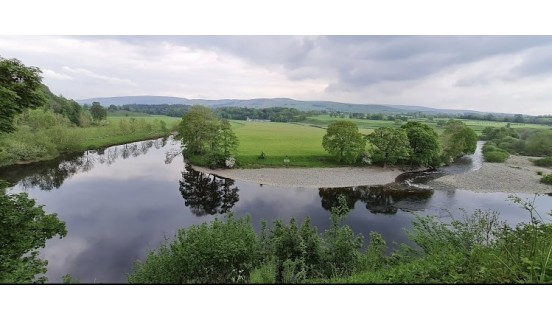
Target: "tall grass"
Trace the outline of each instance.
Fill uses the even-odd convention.
[[[64,118],[51,112],[38,109],[22,114],[17,121],[17,130],[12,133],[0,135],[0,166],[26,162],[37,161],[55,158],[62,153],[80,151],[146,139],[164,136],[170,133],[179,121],[179,118],[163,117],[143,117],[139,118],[127,117],[109,117],[108,119],[85,128],[72,125]]]

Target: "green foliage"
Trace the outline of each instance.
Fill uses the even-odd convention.
[[[220,117],[224,119],[244,120],[248,119],[259,120],[269,120],[273,122],[297,122],[305,120],[307,116],[311,115],[313,112],[303,112],[294,108],[282,107],[258,108],[236,107],[220,107],[215,110],[216,114]]]
[[[43,106],[45,110],[51,111],[58,115],[63,116],[69,120],[73,124],[79,126],[84,126],[81,122],[81,116],[85,111],[78,103],[72,100],[69,100],[61,96],[57,96],[52,93],[47,86],[41,85],[40,91],[46,99],[46,100]]]
[[[128,279],[130,283],[178,284],[189,283],[244,283],[248,282],[251,270],[258,265],[260,248],[258,238],[250,223],[249,218],[234,219],[230,213],[224,221],[216,219],[212,222],[179,230],[174,240],[163,243],[159,249],[149,254],[144,262],[137,262]]]
[[[517,132],[512,128],[509,128],[505,126],[503,127],[486,127],[482,130],[482,134],[481,136],[482,140],[485,140],[490,141],[488,140],[502,139],[506,137],[519,138],[519,136]]]
[[[544,175],[540,180],[540,182],[545,184],[552,185],[552,174],[547,174],[549,175]]]
[[[274,265],[275,275],[273,280],[277,283],[299,283],[309,279],[324,277],[326,278],[351,275],[359,264],[361,258],[362,236],[354,234],[350,227],[342,223],[350,211],[344,196],[340,196],[336,207],[331,209],[332,227],[320,235],[312,224],[308,216],[302,225],[298,227],[295,218],[291,219],[288,225],[279,220],[275,221],[271,229],[268,237],[262,236],[266,234],[263,230],[261,237],[265,254]]]
[[[485,153],[484,156],[485,161],[490,162],[497,163],[501,163],[505,162],[506,159],[508,159],[509,155],[506,151],[500,150],[496,150]]]
[[[67,274],[63,276],[62,277],[62,283],[65,284],[80,284],[80,281],[76,278],[71,275],[72,274]]]
[[[294,218],[291,218],[289,225],[285,225],[279,220],[275,221],[269,235],[268,242],[268,247],[275,259],[276,267],[276,272],[275,279],[277,283],[297,283],[299,278],[306,278],[306,267],[305,256],[307,252],[307,247],[304,241]],[[319,252],[315,248],[314,253]],[[310,222],[305,222],[305,224],[310,224]]]
[[[375,162],[382,162],[384,167],[388,164],[393,165],[400,161],[408,158],[410,154],[410,146],[406,130],[402,128],[390,128],[387,127],[383,128],[378,128],[372,133],[368,135],[368,141],[376,148],[373,152],[373,157]]]
[[[40,108],[35,110],[26,111],[16,118],[17,130],[12,133],[0,135],[0,166],[21,162],[44,160],[54,158],[65,152],[83,151],[89,149],[95,149],[106,146],[168,135],[171,129],[165,124],[164,130],[160,119],[151,116],[135,119],[132,123],[127,119],[110,118],[104,125],[85,128],[75,126],[64,117],[51,111]],[[171,127],[175,125],[178,119],[163,118],[172,122]]]
[[[374,232],[370,232],[369,236],[370,236],[369,244],[363,259],[364,259],[363,269],[372,270],[377,270],[383,268],[387,262],[387,258],[385,256],[386,243],[383,237],[378,233]]]
[[[186,153],[198,155],[203,154],[213,149],[216,144],[216,137],[220,126],[218,120],[210,108],[199,105],[194,105],[189,110],[182,118],[181,124],[179,126],[179,131]]]
[[[103,107],[102,107],[100,103],[97,102],[93,102],[93,103],[89,110],[92,117],[95,122],[99,122],[102,120],[107,118],[107,110]]]
[[[483,283],[552,283],[552,224],[545,223],[530,201],[523,201],[516,197],[511,197],[514,203],[519,204],[529,212],[529,222],[519,224],[513,228],[498,219],[498,213],[478,210],[462,219],[449,222],[442,222],[433,217],[417,217],[413,223],[413,227],[408,233],[410,239],[416,243],[416,248],[403,245],[389,257],[383,259],[381,267],[365,267],[363,271],[348,278],[335,279],[336,282],[371,283]]]
[[[362,246],[363,239],[362,235],[355,235],[351,228],[343,223],[349,211],[349,209],[346,198],[343,194],[338,197],[338,206],[332,208],[331,213],[332,226],[324,234],[325,247],[324,258],[325,276],[338,277],[350,275],[354,272],[359,263],[361,256],[360,250]]]
[[[232,131],[230,123],[226,120],[222,120],[221,122],[215,138],[215,148],[216,152],[222,155],[226,158],[230,156],[236,152],[239,145],[239,141],[237,137],[233,131]]]
[[[36,282],[41,283],[47,280],[44,276],[36,277],[46,272],[47,261],[38,258],[38,249],[44,247],[47,240],[55,236],[64,237],[67,233],[64,222],[60,221],[55,214],[46,214],[41,206],[36,206],[35,200],[29,199],[26,193],[10,195],[5,192],[6,185],[1,182],[0,187],[0,283],[29,283]]]
[[[538,166],[547,167],[552,167],[552,157],[545,157],[547,158],[536,159],[532,160],[533,163]]]
[[[350,164],[356,163],[365,150],[366,142],[360,133],[356,124],[350,121],[335,121],[328,126],[327,131],[323,138],[322,143],[323,148],[328,152],[336,156],[338,162]]]
[[[41,70],[36,67],[28,67],[16,59],[5,59],[0,56],[0,133],[7,132],[12,132],[16,129],[13,124],[14,117],[25,109],[38,107],[44,103],[45,99],[39,90],[41,83]]]
[[[502,149],[497,147],[493,142],[487,142],[484,146],[482,150],[482,151],[485,161],[489,162],[500,163],[504,162],[509,157],[509,153],[506,151]]]
[[[467,154],[473,154],[475,151],[477,143],[477,136],[475,132],[461,121],[457,120],[449,120],[446,125],[442,136],[443,148],[443,158],[446,162],[450,162],[450,161]]]
[[[256,268],[252,270],[250,277],[250,283],[255,284],[275,284],[276,282],[275,278],[276,274],[276,264],[274,261],[270,261],[261,265],[261,266]]]
[[[426,166],[430,166],[434,167],[439,165],[440,161],[440,148],[437,133],[430,127],[428,125],[417,122],[409,122],[401,127],[401,128],[405,129],[410,147],[410,163],[413,165]]]
[[[547,130],[540,130],[535,132],[534,134],[527,138],[525,149],[525,154],[532,156],[552,156],[552,130],[551,129]]]

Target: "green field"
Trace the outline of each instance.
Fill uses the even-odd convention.
[[[79,138],[79,149],[84,150],[89,149],[93,149],[152,138],[160,137],[166,135],[167,131],[161,130],[160,121],[164,121],[168,130],[172,131],[180,121],[180,118],[164,116],[148,116],[142,117],[128,117],[122,116],[108,117],[106,122],[99,126],[93,126],[86,128],[73,127],[68,129],[72,134]],[[130,121],[131,118],[135,119],[138,125],[133,129],[122,130],[120,126],[120,120]],[[143,124],[149,124],[151,128]]]
[[[322,167],[339,166],[327,152],[322,148],[322,138],[326,131],[323,129],[311,126],[285,123],[279,123],[273,122],[267,123],[239,121],[231,121],[232,127],[240,142],[237,159],[240,167],[252,168],[259,167],[279,167],[283,166],[298,167]],[[257,158],[263,151],[267,157],[262,160]],[[287,155],[290,162],[286,164],[284,160]]]
[[[244,168],[279,167],[287,166],[292,167],[331,167],[340,166],[331,155],[322,148],[322,138],[325,134],[327,126],[332,122],[340,119],[324,115],[310,117],[303,123],[253,122],[231,120],[232,128],[239,139],[240,143],[237,153],[238,166]],[[361,133],[365,135],[371,133],[374,129],[382,127],[397,127],[401,125],[393,121],[360,119],[347,119],[357,124]],[[499,122],[462,120],[479,135],[486,126],[496,127],[504,126],[508,123]],[[433,128],[440,134],[444,130],[436,125],[438,119],[431,120],[423,118],[414,120],[427,124]],[[550,128],[549,126],[530,124],[512,124],[512,128]],[[258,159],[262,151],[266,154],[266,159]],[[286,156],[291,162],[283,163]]]
[[[395,121],[362,119],[353,119],[345,118],[343,119],[353,121],[362,130],[369,131],[381,127],[399,127],[405,122],[397,123]],[[471,128],[479,135],[485,127],[505,127],[508,123],[504,122],[469,120],[459,119],[462,121],[469,127]],[[339,118],[331,117],[328,115],[321,115],[308,118],[305,123],[325,128],[332,122],[341,119]],[[443,129],[437,126],[437,122],[440,120],[448,121],[448,118],[439,119],[438,117],[431,120],[427,118],[419,118],[417,119],[411,119],[408,121],[417,121],[428,125],[434,129],[439,135]],[[511,128],[531,128],[542,129],[551,128],[550,126],[535,124],[526,124],[510,123]]]
[[[151,117],[149,116],[156,117],[146,113],[133,111],[121,110],[117,110],[115,111],[108,111],[107,114],[108,117]]]
[[[25,125],[19,126],[15,132],[0,136],[0,166],[52,159],[63,153],[84,151],[90,149],[96,149],[120,144],[166,136],[176,129],[176,125],[180,122],[180,118],[164,116],[149,116],[145,117],[110,117],[98,124],[87,127],[76,127],[64,125],[58,125],[51,128],[40,128],[33,131],[30,127]]]

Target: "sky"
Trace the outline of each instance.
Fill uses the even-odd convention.
[[[209,99],[241,99],[285,97],[301,100],[323,100],[353,103],[367,103],[409,105],[456,109],[469,109],[492,112],[520,113],[537,115],[552,113],[552,92],[549,85],[552,81],[552,37],[548,36],[0,36],[0,55],[5,58],[18,58],[26,65],[39,67],[43,73],[43,82],[56,94],[72,99],[140,95],[154,95]]]

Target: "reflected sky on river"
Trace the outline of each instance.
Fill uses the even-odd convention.
[[[40,204],[44,204],[46,212],[55,212],[67,223],[68,235],[64,239],[50,239],[40,255],[48,260],[48,282],[60,282],[62,276],[69,273],[83,282],[125,283],[134,261],[144,258],[149,250],[156,249],[162,240],[172,237],[179,228],[213,220],[227,210],[233,210],[237,216],[250,215],[255,228],[259,229],[261,220],[272,221],[278,218],[287,221],[294,216],[301,223],[308,215],[320,232],[330,227],[329,209],[336,204],[337,195],[345,193],[351,212],[346,221],[356,233],[364,233],[366,241],[371,230],[382,234],[388,242],[408,242],[404,230],[410,226],[415,213],[422,215],[435,215],[445,219],[480,209],[500,210],[502,219],[517,223],[529,217],[519,206],[507,201],[507,193],[477,193],[466,191],[427,191],[415,194],[398,191],[389,192],[379,187],[326,188],[322,189],[278,187],[231,180],[196,172],[185,166],[181,155],[174,157],[174,151],[180,148],[175,141],[159,139],[107,148],[98,152],[93,151],[48,162],[5,168],[0,171],[0,178],[12,183],[11,193],[26,192]],[[552,209],[552,198],[548,196],[537,197],[537,209]],[[527,198],[532,195],[520,195]]]

